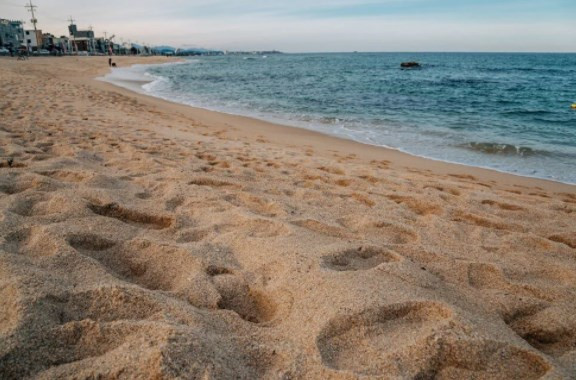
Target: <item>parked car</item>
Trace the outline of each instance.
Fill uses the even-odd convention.
[[[50,55],[50,52],[46,49],[40,49],[38,52],[39,55]]]
[[[0,55],[10,55],[10,51],[8,49],[0,47]]]

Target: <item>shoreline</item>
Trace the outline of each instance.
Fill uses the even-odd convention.
[[[206,113],[211,113],[216,116],[230,118],[227,122],[232,123],[240,118],[243,124],[252,122],[262,126],[268,126],[272,128],[285,128],[308,132],[339,141],[351,143],[350,148],[352,153],[357,154],[359,148],[356,144],[374,149],[381,149],[387,154],[391,154],[406,167],[416,164],[422,166],[428,170],[440,169],[442,174],[448,174],[451,168],[458,171],[458,174],[467,174],[461,172],[468,170],[469,174],[490,180],[502,181],[503,183],[539,187],[546,189],[553,189],[558,187],[560,191],[576,192],[576,184],[519,174],[493,168],[466,164],[413,154],[397,148],[367,143],[294,125],[289,125],[249,116],[240,115],[217,110],[198,107],[156,96],[146,91],[142,86],[149,83],[153,83],[155,79],[145,80],[137,80],[107,79],[105,74],[103,77],[94,79],[131,92],[140,95],[161,101],[191,109],[191,116],[199,116],[206,117]],[[127,69],[132,69],[134,65],[150,66],[159,65],[157,62],[148,64],[134,64]],[[185,60],[178,59],[164,64],[185,63]],[[519,180],[506,180],[505,176],[511,176]],[[425,161],[431,161],[431,164],[426,164]]]

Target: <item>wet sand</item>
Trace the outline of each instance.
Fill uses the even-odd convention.
[[[107,58],[38,58],[23,62],[0,58],[0,378],[208,378],[277,379],[438,378],[449,379],[574,378],[576,363],[576,187],[429,160],[285,126],[178,105],[94,80],[108,72]],[[119,65],[168,62],[169,58],[115,58]]]

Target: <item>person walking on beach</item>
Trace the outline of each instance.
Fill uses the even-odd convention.
[[[112,65],[112,59],[113,58],[109,57],[108,62],[109,63],[109,67],[113,66]]]

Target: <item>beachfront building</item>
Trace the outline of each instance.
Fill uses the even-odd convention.
[[[95,49],[98,53],[108,54],[109,50],[109,41],[103,37],[99,37],[94,39],[94,43]]]
[[[54,54],[65,54],[70,51],[70,43],[68,37],[64,36],[57,37],[50,33],[43,33],[43,39],[42,48],[47,50]]]
[[[24,40],[24,32],[21,21],[16,21],[4,19],[0,19],[0,47],[5,47],[9,49],[16,49],[21,46]]]
[[[24,45],[26,45],[28,49],[28,51],[34,51],[38,50],[42,48],[43,38],[43,34],[41,30],[25,30],[24,33]]]
[[[95,33],[91,30],[78,30],[77,25],[75,24],[70,24],[68,28],[70,33],[72,47],[75,52],[87,52],[91,53],[95,52]]]
[[[55,44],[60,50],[63,54],[67,54],[71,51],[70,46],[70,41],[69,37],[65,36],[59,36],[61,37],[55,39]]]
[[[122,44],[112,43],[112,45],[113,53],[117,55],[126,55],[130,54],[130,49],[126,46],[128,45]]]
[[[56,37],[53,34],[49,33],[43,33],[42,36],[42,48],[52,51],[55,47],[55,41]]]

